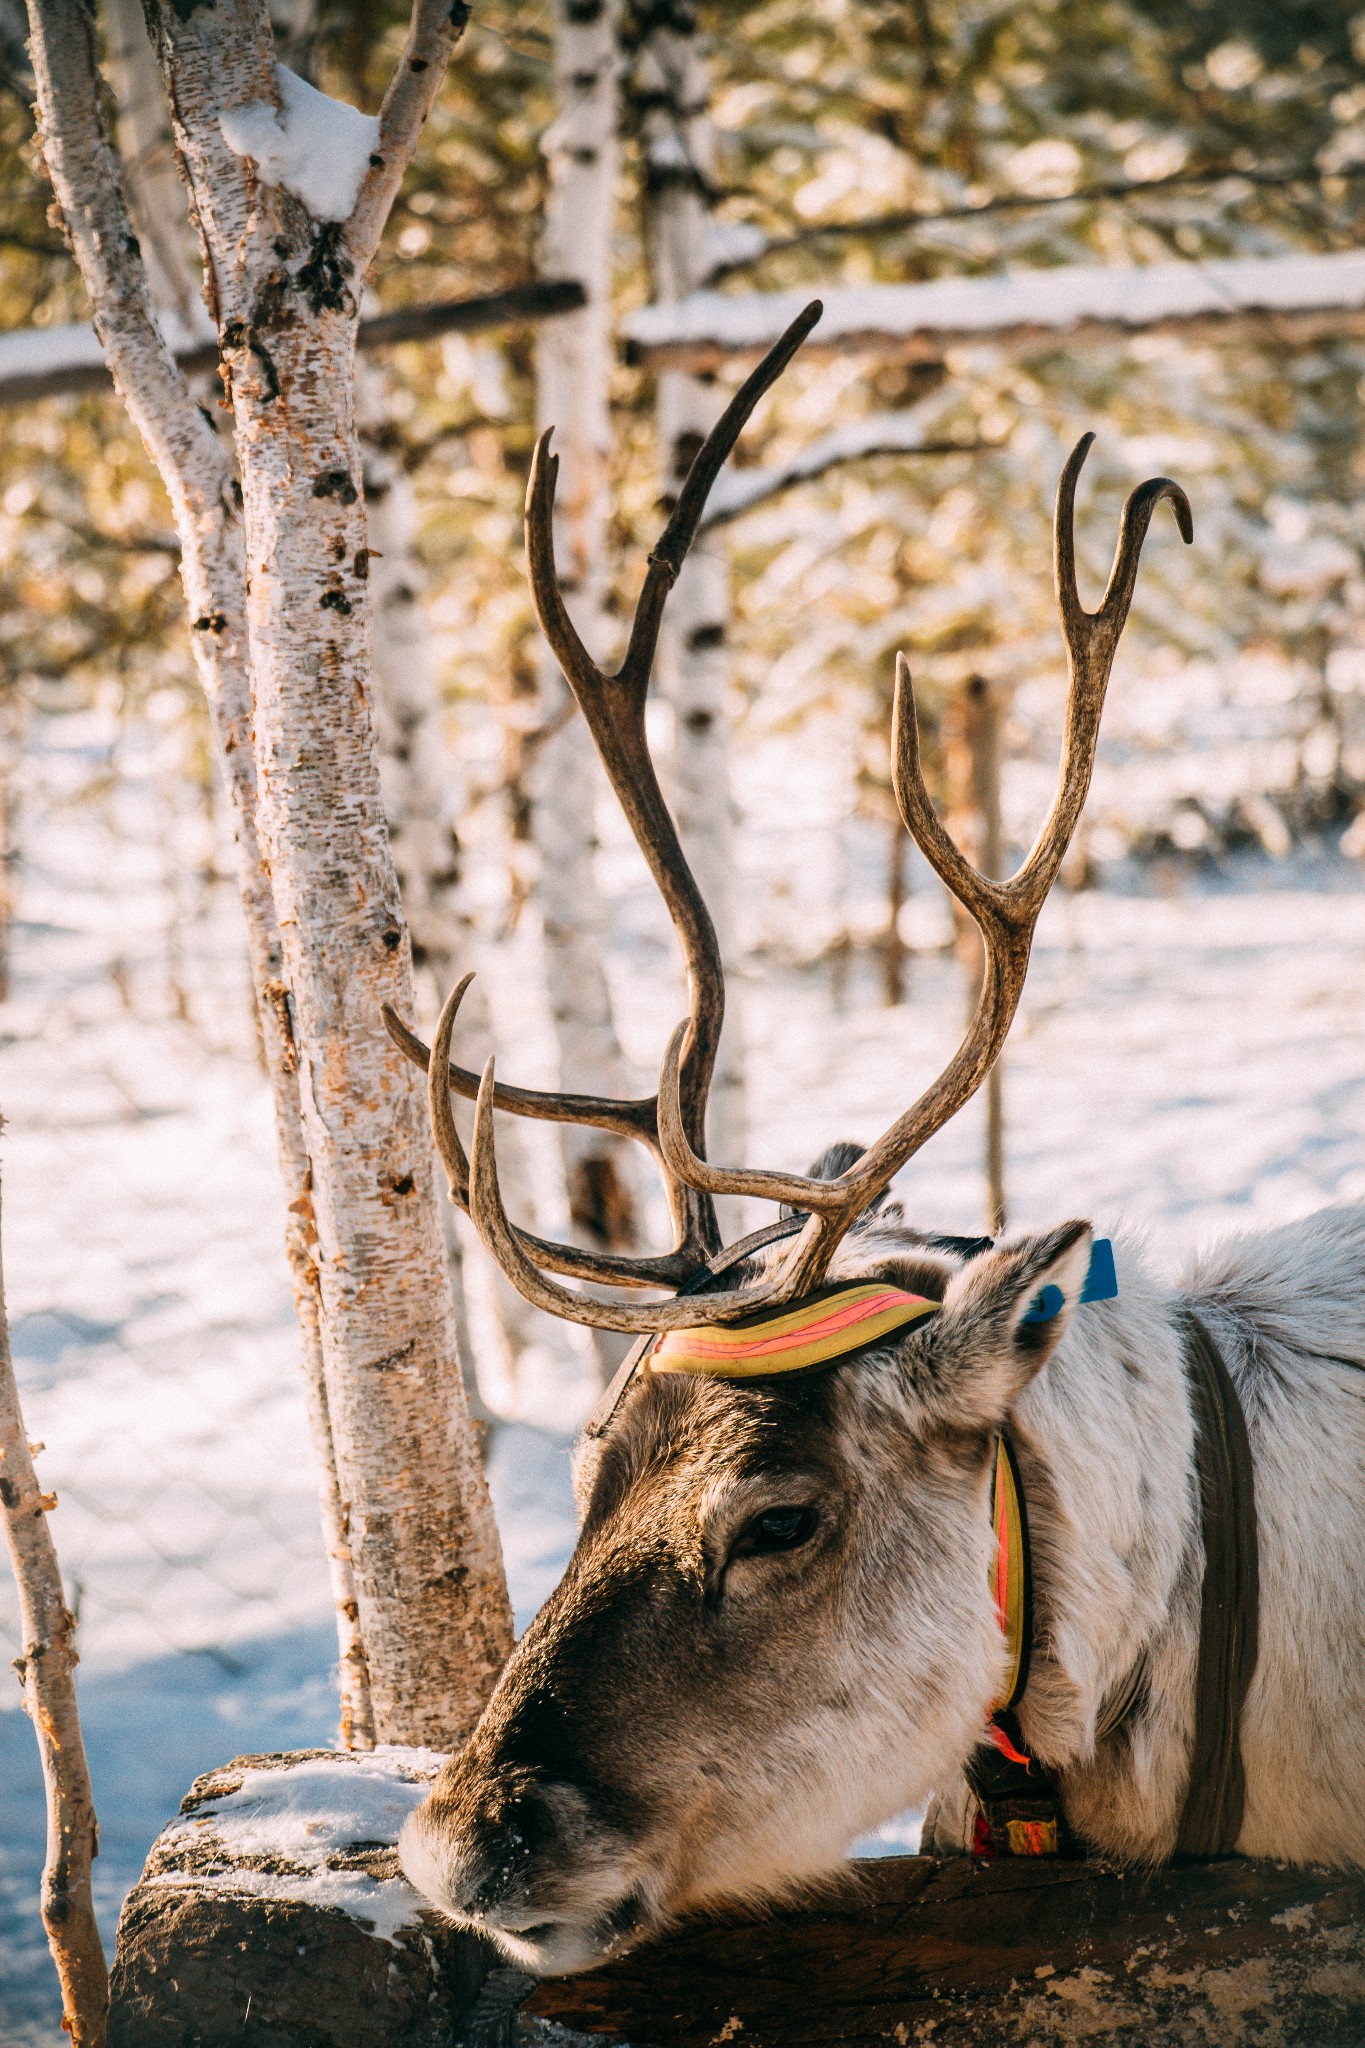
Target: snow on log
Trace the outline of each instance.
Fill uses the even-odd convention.
[[[825,313],[805,353],[894,347],[899,354],[931,360],[952,346],[986,339],[1020,341],[1090,332],[1110,335],[1174,327],[1225,330],[1235,321],[1299,339],[1365,327],[1365,251],[1166,263],[1137,267],[1061,266],[1042,270],[911,284],[838,287],[820,293]],[[768,349],[814,294],[806,290],[733,296],[701,291],[677,303],[646,306],[628,317],[621,327],[631,361],[704,370],[730,357],[757,358]]]
[[[575,281],[550,279],[513,286],[498,292],[458,300],[420,304],[361,320],[358,343],[362,350],[433,338],[449,332],[475,332],[514,322],[541,320],[577,310],[585,303],[583,290]],[[0,332],[0,406],[19,404],[49,396],[113,390],[103,351],[93,328],[85,322]],[[168,330],[167,338],[180,368],[190,374],[214,370],[218,363],[218,345],[211,333],[187,334]]]
[[[317,1752],[242,1758],[194,1782],[177,1820],[163,1830],[120,1916],[108,2048],[170,2048],[191,2040],[208,2048],[251,2042],[306,2042],[318,2048],[448,2048],[457,2022],[473,2008],[498,1961],[487,1946],[436,1918],[398,1872],[397,1832],[445,1759],[432,1751],[387,1747],[367,1752]]]

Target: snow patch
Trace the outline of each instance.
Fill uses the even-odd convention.
[[[383,1745],[370,1752],[343,1752],[284,1765],[247,1767],[236,1789],[205,1802],[162,1833],[162,1853],[184,1853],[187,1868],[166,1870],[147,1881],[159,1887],[207,1889],[305,1901],[316,1906],[343,1910],[384,1940],[396,1943],[402,1930],[417,1921],[426,1904],[396,1869],[386,1874],[379,1859],[395,1849],[402,1824],[424,1797],[446,1757],[429,1749]],[[195,1869],[207,1848],[222,1852],[222,1866],[205,1871]]]
[[[341,222],[352,214],[371,156],[379,150],[380,120],[324,94],[279,63],[274,72],[282,104],[280,111],[259,100],[220,115],[220,126],[227,145],[236,154],[254,161],[264,181],[285,188],[301,201],[315,220]]]

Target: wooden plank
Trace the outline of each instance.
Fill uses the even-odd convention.
[[[830,2048],[932,2040],[936,2047],[1123,2042],[1158,2048],[1204,2039],[1220,2048],[1274,2041],[1281,2048],[1326,2048],[1365,2041],[1365,1877],[1240,1861],[1138,1872],[1094,1862],[998,1862],[907,1858],[863,1865],[839,1895],[806,1910],[698,1924],[601,1970],[539,1985],[524,2010],[572,2028],[658,2048]]]

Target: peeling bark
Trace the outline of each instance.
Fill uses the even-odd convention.
[[[46,1795],[47,1843],[41,1890],[41,1914],[62,1987],[65,2028],[76,2048],[104,2048],[109,2000],[109,1978],[92,1903],[91,1864],[98,1851],[98,1831],[74,1688],[75,1619],[66,1606],[57,1556],[46,1514],[57,1502],[40,1489],[23,1420],[13,1368],[0,1273],[0,1514],[19,1595],[23,1650],[16,1666],[39,1747]]]
[[[356,1602],[369,1659],[374,1730],[379,1740],[452,1740],[472,1726],[510,1643],[510,1620],[495,1527],[456,1366],[454,1328],[417,1089],[379,1022],[380,1001],[411,1009],[411,966],[383,824],[368,698],[368,560],[352,407],[357,290],[459,29],[447,8],[420,3],[382,113],[379,142],[348,223],[320,223],[226,148],[219,111],[276,97],[271,31],[263,6],[155,9],[153,17],[181,161],[188,175],[237,428],[246,550],[220,448],[154,332],[135,246],[108,198],[114,180],[94,115],[88,20],[77,0],[44,0],[34,13],[35,56],[45,55],[44,141],[61,205],[83,228],[75,238],[103,331],[136,335],[116,367],[125,396],[170,489],[185,551],[196,647],[215,684],[251,666],[262,882],[279,922],[281,972],[256,976],[284,991],[261,1012],[280,1031],[299,1091],[308,1180],[295,1203],[297,1273],[318,1302],[328,1410],[355,1571]],[[234,699],[219,740],[228,759],[253,748],[247,705]],[[222,598],[246,573],[246,623]]]
[[[120,393],[170,494],[179,537],[192,647],[233,816],[241,895],[286,1200],[286,1235],[339,1648],[340,1731],[347,1745],[369,1746],[374,1739],[367,1670],[342,1500],[328,1422],[316,1273],[311,1237],[310,1169],[300,1118],[296,1055],[274,899],[258,843],[242,545],[231,462],[167,352],[153,315],[150,272],[140,263],[113,157],[99,123],[93,55],[87,23],[75,9],[48,9],[34,36],[45,156]],[[141,138],[155,132],[151,103],[163,100],[153,52],[125,0],[113,0],[122,55],[121,96],[142,107]],[[170,197],[159,184],[142,193],[143,209],[163,214]],[[162,235],[168,263],[182,256],[181,245],[168,230]],[[174,220],[184,219],[184,193],[177,185]]]

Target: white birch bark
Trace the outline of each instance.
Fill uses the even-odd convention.
[[[370,549],[375,724],[385,813],[419,980],[426,976],[437,1008],[460,975],[479,965],[479,938],[465,905],[459,828],[467,805],[467,780],[448,742],[437,658],[423,604],[424,574],[418,548],[419,520],[415,491],[399,455],[385,444],[384,430],[390,415],[384,371],[370,364],[360,372],[361,440]],[[573,1331],[539,1315],[490,1258],[476,1234],[448,1210],[444,1222],[461,1330],[477,1327],[482,1344],[496,1347],[489,1383],[517,1383],[519,1361],[533,1344],[574,1370]],[[499,1171],[513,1215],[536,1221],[534,1176],[522,1125],[509,1117],[499,1129]],[[479,1071],[493,1046],[494,1026],[486,974],[478,974],[461,1007],[454,1057]],[[481,1422],[495,1419],[483,1393],[474,1343],[465,1337],[461,1345],[467,1392]],[[478,1316],[463,1297],[468,1286],[478,1295]]]
[[[612,252],[619,168],[617,0],[558,0],[555,18],[556,119],[543,139],[551,180],[541,258],[545,275],[577,279],[588,296],[584,309],[543,326],[536,339],[539,427],[553,426],[560,463],[555,533],[560,579],[579,632],[592,654],[603,655],[611,630],[606,611]],[[580,715],[564,716],[567,687],[548,649],[541,652],[541,715],[547,737],[537,749],[532,782],[532,820],[547,988],[565,1088],[607,1095],[630,1094],[612,1012],[605,962],[605,910],[595,872],[598,770],[589,734]],[[564,1125],[561,1133],[571,1220],[578,1240],[595,1248],[628,1249],[638,1242],[636,1170],[626,1145],[600,1132]],[[600,1367],[612,1370],[620,1347],[595,1331]]]
[[[720,531],[703,531],[695,542],[670,599],[660,640],[660,685],[675,714],[668,789],[685,852],[714,921],[724,959],[734,960],[734,809],[728,747],[731,587],[728,541]],[[703,286],[707,274],[710,195],[715,188],[715,141],[709,110],[709,78],[692,8],[675,0],[647,0],[635,10],[643,36],[631,80],[640,115],[644,162],[646,244],[654,302],[671,304]],[[700,443],[723,410],[726,394],[714,379],[668,370],[657,378],[657,419],[664,499],[674,500]],[[727,978],[725,1022],[707,1115],[709,1156],[730,1164],[744,1163],[746,1135],[743,1029],[738,982]],[[729,1235],[740,1219],[722,1213],[722,1221]]]
[[[196,338],[212,338],[212,330],[194,272],[186,198],[175,161],[170,117],[140,0],[102,0],[107,71],[117,108],[117,144],[124,168],[129,206],[144,262],[152,305],[174,333]]]
[[[419,1086],[382,1031],[381,1001],[411,1012],[411,969],[383,823],[369,705],[367,563],[353,413],[355,295],[457,33],[449,8],[420,2],[353,212],[345,225],[320,223],[228,149],[218,115],[257,100],[277,105],[272,40],[264,8],[243,3],[229,8],[153,12],[231,388],[244,499],[248,645],[256,716],[257,817],[284,954],[278,1006],[298,1072],[310,1182],[300,1216],[316,1276],[330,1422],[349,1519],[362,1631],[369,1656],[375,1734],[382,1740],[451,1742],[471,1727],[510,1644],[510,1618],[492,1514],[460,1383]],[[90,71],[89,24],[79,0],[43,0],[32,18],[46,73],[41,99],[45,148],[64,209],[89,217],[111,175],[90,134],[63,128],[75,68]],[[170,403],[180,383],[163,346],[125,362],[133,378],[151,363],[143,427],[190,537],[218,520],[221,546],[240,547],[234,521],[184,491],[182,454],[207,459],[195,432],[218,444],[195,410]],[[111,278],[108,247],[90,220],[82,264],[103,327],[146,287],[123,238],[114,244],[127,272]],[[196,635],[215,641],[233,630],[230,615],[195,610]]]
[[[41,1914],[63,1991],[63,2028],[76,2048],[104,2048],[109,1994],[107,1968],[93,1908],[90,1865],[99,1848],[97,1824],[74,1687],[75,1619],[66,1605],[57,1555],[46,1516],[56,1499],[41,1492],[24,1424],[15,1378],[0,1273],[0,1515],[19,1596],[22,1646],[16,1667],[40,1751],[46,1801],[47,1841],[41,1888]]]
[[[123,283],[124,306],[113,306],[113,280],[98,277],[99,250],[87,243],[91,227],[105,249],[118,246],[117,190],[110,165],[103,217],[82,221],[79,205],[68,208],[68,218],[121,392],[171,492],[182,545],[182,565],[191,618],[201,623],[191,635],[199,674],[209,703],[218,757],[231,804],[249,951],[286,1198],[286,1249],[290,1262],[311,1439],[318,1468],[320,1512],[338,1639],[341,1736],[346,1747],[373,1745],[374,1727],[348,1531],[329,1422],[311,1215],[311,1176],[300,1111],[296,1060],[274,900],[258,844],[241,534],[233,512],[231,466],[215,435],[207,431],[183,384],[159,362],[144,317],[135,275]],[[179,178],[161,76],[138,0],[108,0],[107,32],[127,184],[139,224],[152,219],[159,232],[153,245],[138,233],[145,260],[145,285],[156,313],[209,326],[193,282],[186,194]]]

